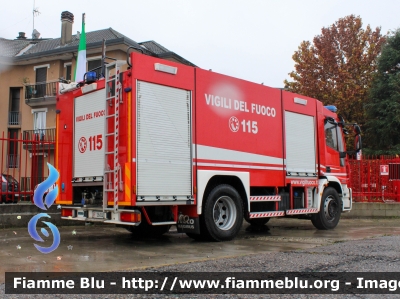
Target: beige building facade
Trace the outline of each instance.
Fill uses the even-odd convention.
[[[60,80],[72,81],[75,67],[80,35],[72,33],[74,18],[73,14],[65,11],[61,15],[61,37],[52,39],[40,38],[39,34],[35,29],[30,39],[26,38],[23,32],[14,40],[0,38],[0,145],[1,152],[0,165],[2,173],[12,175],[19,183],[23,198],[32,193],[35,186],[46,178],[48,173],[46,162],[54,163],[56,116],[57,86]],[[93,70],[101,65],[102,45],[104,39],[106,47],[106,56],[119,60],[127,60],[127,49],[185,64],[195,66],[190,62],[153,41],[138,43],[111,28],[86,33],[87,61],[87,70]]]

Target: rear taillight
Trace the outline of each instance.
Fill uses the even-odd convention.
[[[120,216],[120,220],[124,222],[141,222],[141,214],[138,212],[133,213],[121,212]]]
[[[62,209],[61,212],[61,217],[72,217],[73,215],[73,210],[69,209]]]

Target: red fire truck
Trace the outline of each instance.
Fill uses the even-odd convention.
[[[336,227],[342,212],[352,210],[352,200],[344,137],[346,131],[343,119],[315,99],[197,68],[137,53],[129,53],[128,59],[129,66],[126,71],[119,71],[125,62],[117,61],[104,66],[104,78],[98,80],[87,74],[85,83],[70,85],[61,84],[57,101],[56,168],[60,171],[58,203],[62,206],[62,218],[90,222],[98,221],[123,226],[135,234],[158,235],[167,232],[172,225],[192,238],[221,241],[234,239],[242,225],[243,218],[252,225],[264,225],[272,217],[293,217],[310,219],[317,229],[332,229]]]

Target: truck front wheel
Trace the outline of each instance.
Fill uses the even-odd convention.
[[[320,210],[317,214],[313,214],[311,218],[312,223],[317,229],[324,230],[332,229],[336,227],[339,221],[341,214],[342,207],[340,198],[336,190],[332,187],[328,187],[324,190],[321,203]]]
[[[224,184],[215,187],[208,196],[204,204],[203,214],[201,220],[206,231],[211,240],[218,241],[224,241],[231,240],[238,234],[243,222],[243,206],[241,198],[236,189],[229,185]]]

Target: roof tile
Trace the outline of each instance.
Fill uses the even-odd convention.
[[[7,57],[13,57],[16,55],[23,49],[30,44],[30,40],[9,40],[2,38],[0,38],[0,56]]]

